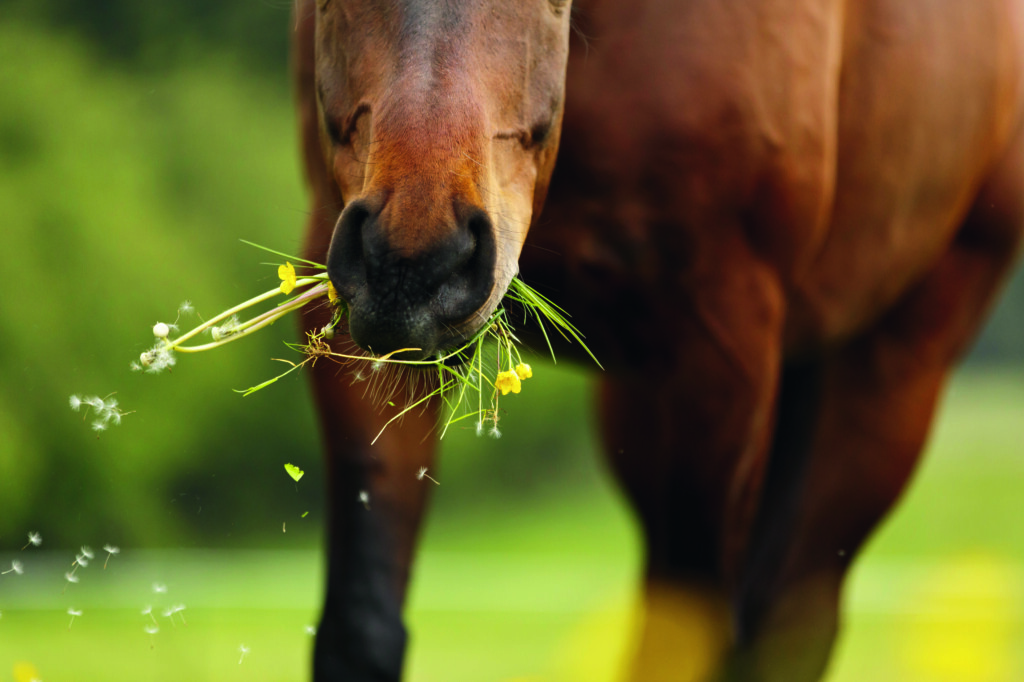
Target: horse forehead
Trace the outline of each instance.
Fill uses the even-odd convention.
[[[480,0],[401,0],[397,5],[401,30],[404,35],[413,36],[427,30],[441,31],[459,28],[467,19],[475,8],[481,4]]]
[[[465,28],[468,22],[477,23],[482,19],[500,19],[504,22],[511,20],[526,21],[531,14],[531,5],[543,6],[543,2],[531,2],[527,0],[517,0],[511,3],[506,0],[358,0],[354,3],[350,0],[339,9],[350,19],[365,21],[373,19],[379,22],[375,29],[385,26],[407,38]],[[367,27],[360,27],[357,20],[351,28],[356,31]]]
[[[493,49],[494,43],[513,36],[518,39],[526,39],[539,26],[537,19],[549,12],[559,13],[553,9],[561,0],[429,0],[348,0],[336,9],[347,19],[336,26],[357,39],[384,42],[401,49],[426,41],[434,41],[441,37],[446,43],[455,43],[472,34],[477,45],[484,49]]]

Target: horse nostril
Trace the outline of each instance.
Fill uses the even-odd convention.
[[[452,249],[453,257],[447,264],[438,292],[439,314],[448,321],[457,322],[471,315],[486,302],[493,287],[494,275],[493,269],[496,259],[496,247],[492,222],[482,209],[472,209],[460,222],[457,240],[457,248]]]
[[[329,248],[326,265],[329,276],[339,295],[347,301],[351,302],[359,290],[367,284],[367,269],[364,248],[364,228],[375,213],[367,202],[360,199],[349,204],[344,210],[335,228]]]

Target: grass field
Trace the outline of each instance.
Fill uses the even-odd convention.
[[[854,572],[845,597],[846,626],[828,679],[832,682],[872,680],[1009,682],[1024,679],[1024,503],[1024,376],[963,376],[952,387],[927,459],[903,504],[875,538]],[[82,681],[306,680],[312,640],[305,627],[315,623],[321,575],[318,551],[123,551],[104,569],[96,562],[81,570],[82,581],[61,592],[73,552],[31,550],[0,556],[3,571],[15,558],[24,562],[25,574],[0,576],[0,680]],[[443,510],[430,521],[413,588],[408,618],[413,635],[407,669],[412,682],[559,681],[612,682],[627,652],[639,554],[630,519],[610,485],[556,489],[519,507],[497,500],[467,514]],[[150,619],[140,611],[150,605],[161,629],[153,636],[143,631]],[[161,614],[177,603],[188,607],[172,619]],[[167,585],[166,595],[152,592],[154,582]],[[83,611],[70,626],[69,606]]]

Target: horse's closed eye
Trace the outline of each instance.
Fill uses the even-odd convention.
[[[550,135],[552,128],[552,122],[549,118],[536,123],[531,127],[530,132],[529,145],[535,147],[543,145],[547,140]]]
[[[325,128],[331,142],[336,145],[342,145],[347,141],[343,139],[343,137],[340,126],[337,120],[333,117],[325,115]]]
[[[548,0],[555,14],[559,16],[562,15],[570,3],[569,0]]]

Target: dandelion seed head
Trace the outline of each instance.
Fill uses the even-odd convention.
[[[358,496],[359,501],[364,505],[368,505],[370,500],[369,491],[361,490]]]
[[[427,472],[427,467],[421,467],[418,471],[416,476],[417,480],[423,480],[423,479]]]
[[[107,544],[103,548],[108,554],[115,555],[120,553],[120,549],[119,547]]]
[[[475,429],[476,436],[482,436],[484,431],[484,424],[482,420],[477,422]]]
[[[237,332],[240,325],[240,321],[237,315],[232,315],[223,325],[210,327],[209,331],[214,341],[220,341],[232,335]]]
[[[487,434],[492,438],[496,439],[500,439],[502,435],[501,431],[500,431],[496,425],[492,425]]]
[[[94,558],[94,554],[90,546],[82,546],[80,549],[81,554],[86,558],[90,560]]]
[[[143,368],[139,361],[132,361],[129,366],[131,371],[137,372],[142,370]]]
[[[71,572],[65,572],[64,576],[67,582],[74,584],[79,582],[79,577]]]
[[[176,358],[173,350],[166,340],[161,339],[151,348],[140,355],[138,363],[150,373],[158,373],[175,365],[176,363]]]
[[[42,541],[41,534],[34,532],[28,532],[28,542],[33,546],[37,546],[41,545]]]
[[[159,594],[166,594],[168,589],[166,584],[160,583],[155,581],[152,585],[152,592]]]
[[[67,614],[76,617],[84,615],[82,610],[77,610],[73,608],[68,608],[67,610]]]
[[[148,605],[143,609],[140,611],[141,615],[151,615],[152,611],[152,606]]]
[[[159,627],[151,624],[147,624],[144,628],[144,630],[147,634],[154,635],[159,632]]]
[[[180,305],[178,309],[179,315],[189,315],[195,312],[192,302],[189,300],[184,300]]]
[[[172,608],[167,608],[162,612],[162,616],[167,618],[171,618],[173,616],[174,612]]]
[[[88,566],[89,559],[83,554],[77,554],[76,557],[76,563],[84,567]]]
[[[155,373],[172,366],[175,364],[175,359],[170,350],[168,349],[164,349],[157,354],[151,366],[149,371]]]
[[[80,408],[82,404],[81,398],[77,395],[70,395],[69,402],[71,409],[77,412]]]
[[[314,636],[316,633],[316,627],[312,625],[307,625],[303,628],[307,635]]]
[[[23,566],[20,561],[14,560],[11,564],[11,568],[8,572],[12,571],[17,575],[22,575],[24,571],[23,570]]]
[[[175,365],[177,361],[172,349],[168,347],[163,347],[156,351],[155,356],[148,369],[149,373],[158,373]]]
[[[77,403],[79,407],[85,405],[92,409],[94,418],[91,426],[94,431],[101,432],[107,429],[112,424],[119,425],[122,417],[126,414],[120,410],[118,400],[111,398],[106,400],[95,396],[88,396],[83,398],[72,396],[72,407]],[[159,365],[151,363],[151,370]],[[144,357],[151,352],[143,353]],[[173,356],[171,360],[173,365]]]

